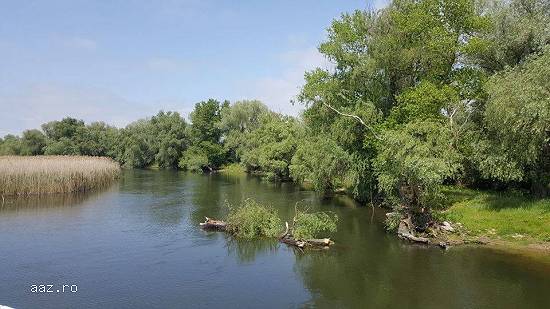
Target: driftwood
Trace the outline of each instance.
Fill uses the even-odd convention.
[[[334,244],[334,242],[328,238],[318,239],[312,239],[300,240],[294,239],[291,232],[289,228],[288,222],[285,222],[286,228],[285,232],[279,237],[279,241],[288,245],[294,246],[300,249],[307,247],[320,248],[328,248],[329,246]],[[208,230],[223,231],[227,231],[227,224],[225,221],[213,219],[205,217],[206,221],[200,223],[201,228]]]
[[[318,239],[304,239],[306,240],[295,239],[290,231],[288,222],[285,222],[286,230],[279,238],[280,241],[286,244],[297,247],[301,249],[305,247],[329,248],[329,246],[335,243],[328,238]]]
[[[401,220],[399,224],[398,231],[398,236],[401,238],[420,243],[429,244],[430,242],[431,241],[427,238],[423,237],[418,237],[414,235],[414,229],[410,217],[407,218],[402,220]]]
[[[227,227],[227,223],[223,221],[219,220],[212,219],[207,217],[205,217],[205,222],[200,223],[200,225],[203,229],[207,230],[211,230],[226,231]]]

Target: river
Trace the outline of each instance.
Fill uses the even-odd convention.
[[[382,224],[383,210],[361,207],[345,196],[323,199],[290,183],[272,184],[251,176],[201,175],[172,171],[126,170],[117,184],[98,192],[5,201],[0,210],[0,304],[18,308],[282,308],[308,307],[329,308],[550,308],[550,265],[525,256],[477,247],[459,247],[446,250],[408,244],[385,232]],[[223,217],[227,210],[226,202],[235,204],[246,198],[252,198],[277,208],[284,219],[291,217],[296,202],[307,204],[314,210],[331,210],[339,215],[338,231],[333,237],[337,245],[329,250],[300,253],[274,241],[238,241],[223,234],[202,231],[198,226],[205,216]],[[33,292],[33,285],[50,285],[51,293]]]

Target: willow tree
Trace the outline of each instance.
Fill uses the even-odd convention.
[[[533,192],[542,195],[549,195],[550,189],[550,47],[546,47],[543,53],[531,56],[523,65],[505,71],[492,77],[486,86],[489,97],[484,114],[486,129],[483,136],[477,144],[478,150],[476,158],[483,176],[490,179],[506,182],[526,182],[530,185]]]

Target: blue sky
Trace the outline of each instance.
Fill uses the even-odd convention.
[[[243,99],[260,99],[275,111],[296,115],[302,107],[289,104],[302,83],[304,70],[327,65],[326,60],[315,49],[324,38],[330,22],[344,12],[350,12],[356,9],[378,8],[386,1],[346,0],[240,1],[179,0],[163,1],[148,0],[88,1],[71,0],[17,1],[0,0],[0,136],[10,133],[19,134],[25,129],[34,128],[47,121],[73,116],[89,122],[100,120],[118,126],[123,126],[134,120],[152,115],[160,110],[175,110],[187,116],[196,102],[209,98],[236,100]]]

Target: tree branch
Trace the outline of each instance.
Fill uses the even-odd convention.
[[[321,104],[327,107],[335,112],[340,115],[343,116],[352,118],[356,120],[362,125],[369,130],[372,134],[377,140],[381,140],[381,138],[377,135],[375,131],[372,127],[368,125],[358,116],[357,115],[344,113],[338,110],[329,104],[324,102],[321,102]]]

